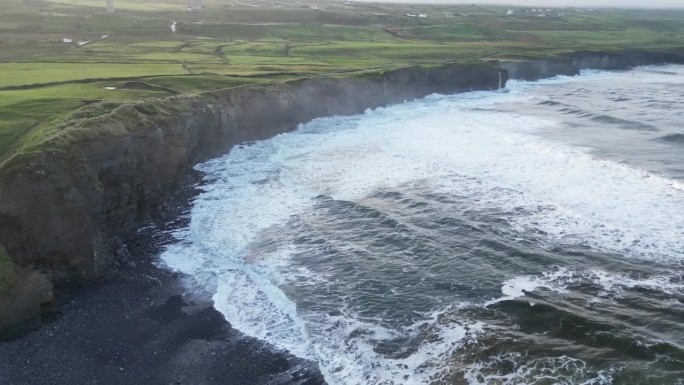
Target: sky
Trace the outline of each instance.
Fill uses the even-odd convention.
[[[565,6],[576,7],[627,7],[650,8],[660,7],[679,8],[684,8],[684,0],[650,0],[646,1],[642,0],[363,0],[367,1],[399,2],[412,3],[454,3],[477,4],[500,4],[523,5],[553,7],[561,7]]]

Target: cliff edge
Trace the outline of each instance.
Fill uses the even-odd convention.
[[[680,51],[577,52],[546,59],[529,59],[451,64],[431,68],[413,67],[354,78],[316,78],[269,85],[252,85],[197,94],[177,95],[168,98],[123,104],[98,114],[85,111],[67,122],[50,128],[51,134],[42,141],[22,150],[0,166],[0,248],[0,300],[0,330],[9,330],[26,320],[34,320],[52,304],[52,283],[61,284],[95,279],[105,276],[128,258],[127,237],[162,213],[177,209],[167,197],[182,184],[194,164],[224,153],[234,145],[247,141],[263,139],[295,129],[297,125],[318,117],[361,113],[365,110],[423,97],[432,93],[454,93],[477,90],[494,90],[505,86],[508,79],[534,80],[561,75],[577,75],[581,69],[624,69],[641,65],[667,63],[684,63],[684,54]]]
[[[658,51],[646,51],[642,50],[609,52],[605,51],[582,51],[567,53],[557,57],[541,59],[527,58],[516,60],[503,60],[496,62],[500,68],[507,71],[511,79],[530,81],[553,77],[560,75],[571,76],[579,75],[580,71],[585,69],[608,70],[622,70],[639,66],[670,63],[679,64],[684,64],[684,48],[678,50]]]
[[[479,62],[467,64],[452,64],[429,68],[413,67],[357,78],[331,78],[307,79],[272,85],[252,85],[198,94],[184,95],[121,105],[106,114],[72,120],[51,129],[52,135],[8,159],[0,168],[0,243],[6,247],[16,272],[32,272],[34,281],[59,284],[94,279],[104,276],[129,257],[124,240],[135,230],[149,223],[160,212],[174,209],[165,198],[181,183],[195,164],[228,151],[233,144],[266,138],[295,129],[297,125],[321,116],[357,114],[367,109],[398,103],[436,93],[452,93],[476,90],[493,90],[505,86],[508,74],[491,63]],[[0,301],[0,314],[28,314],[0,321],[0,329],[35,317],[35,303],[46,305],[51,302],[52,287],[42,283],[31,285],[42,289],[35,293],[16,284],[13,292],[31,295],[31,305],[14,301]],[[15,282],[29,282],[28,278],[17,278]]]

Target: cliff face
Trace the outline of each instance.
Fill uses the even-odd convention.
[[[121,237],[150,221],[155,212],[164,209],[164,198],[196,163],[226,152],[232,145],[246,141],[262,139],[294,129],[299,124],[317,117],[360,113],[367,109],[401,102],[430,94],[495,89],[506,84],[506,74],[491,64],[451,65],[433,68],[408,68],[366,78],[338,79],[310,79],[269,86],[248,86],[196,95],[180,96],[122,106],[106,115],[72,122],[60,128],[57,134],[38,146],[8,160],[0,170],[0,244],[5,245],[15,264],[40,270],[58,282],[103,276],[128,255]]]
[[[146,224],[161,211],[172,210],[165,198],[177,187],[195,164],[228,151],[232,145],[247,141],[263,139],[294,129],[298,124],[323,116],[361,113],[366,109],[398,103],[436,93],[452,93],[476,90],[490,90],[505,86],[508,77],[527,80],[533,80],[560,75],[575,75],[583,68],[620,69],[639,65],[669,62],[684,63],[684,55],[636,52],[616,53],[579,52],[563,58],[453,65],[431,68],[408,68],[362,78],[336,79],[309,79],[268,86],[247,86],[195,95],[185,95],[124,105],[105,115],[72,121],[56,129],[55,134],[42,143],[11,158],[0,166],[0,248],[3,244],[12,258],[11,271],[17,272],[16,283],[11,291],[0,292],[0,329],[37,315],[36,309],[48,307],[52,297],[52,286],[45,276],[58,283],[104,276],[128,256],[124,241],[126,235]]]
[[[511,79],[530,81],[552,77],[559,75],[573,76],[579,74],[579,68],[574,65],[571,59],[537,59],[533,60],[507,61],[499,61],[499,67],[507,71]]]
[[[573,65],[579,69],[593,69],[616,70],[625,69],[639,66],[670,63],[675,64],[684,64],[684,50],[679,51],[665,52],[628,51],[608,53],[585,51],[576,53],[569,55]]]
[[[60,281],[75,277],[95,277],[106,273],[126,252],[120,236],[147,222],[163,201],[164,195],[192,165],[228,150],[235,143],[266,138],[295,128],[297,124],[325,115],[361,113],[365,109],[401,102],[430,94],[492,89],[505,85],[508,72],[511,78],[532,80],[559,75],[574,75],[584,68],[613,69],[665,62],[684,63],[684,55],[672,53],[624,52],[620,53],[577,52],[562,58],[497,62],[499,68],[487,64],[453,65],[431,68],[408,68],[365,78],[339,79],[310,79],[269,86],[248,86],[196,95],[183,96],[122,106],[107,115],[72,122],[38,147],[8,160],[0,169],[0,239],[17,265],[37,267]]]
[[[530,81],[553,77],[559,75],[573,76],[578,75],[580,70],[587,69],[617,70],[631,68],[637,66],[670,63],[684,63],[684,52],[655,52],[639,51],[605,52],[579,51],[559,58],[520,60],[505,60],[498,62],[498,66],[508,72],[511,79],[516,79]]]
[[[0,245],[0,340],[16,332],[20,332],[23,326],[32,326],[21,324],[27,320],[38,322],[43,311],[48,310],[52,303],[52,284],[46,277],[34,270],[17,266],[13,262],[2,245]]]

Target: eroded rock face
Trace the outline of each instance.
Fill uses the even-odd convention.
[[[4,244],[12,257],[18,281],[10,293],[0,297],[0,329],[23,319],[36,319],[42,306],[49,306],[53,294],[50,280],[59,283],[105,276],[127,257],[125,236],[146,224],[161,212],[172,210],[165,199],[184,179],[194,164],[229,151],[231,146],[247,141],[264,139],[296,128],[298,124],[327,115],[346,115],[422,97],[432,93],[453,93],[477,90],[490,90],[505,86],[510,73],[512,78],[532,80],[559,75],[573,75],[583,68],[614,69],[665,62],[684,63],[684,55],[642,53],[602,53],[582,52],[559,59],[449,65],[431,68],[408,68],[361,78],[339,79],[307,79],[275,85],[255,85],[125,105],[108,114],[85,118],[60,128],[62,133],[33,149],[12,157],[0,167],[0,243]]]
[[[559,75],[572,76],[579,75],[579,68],[576,67],[571,59],[540,59],[537,60],[500,61],[499,67],[507,71],[511,79],[531,81],[553,77]]]
[[[5,244],[17,265],[46,271],[55,282],[96,278],[105,275],[126,258],[125,235],[150,222],[157,212],[170,209],[164,206],[164,197],[177,186],[194,164],[226,152],[233,145],[247,141],[267,138],[296,128],[298,124],[323,116],[361,113],[366,109],[402,102],[432,94],[494,89],[505,84],[507,74],[488,62],[427,68],[409,68],[362,78],[338,79],[308,79],[275,85],[257,85],[137,103],[121,107],[107,115],[84,119],[61,128],[63,133],[36,149],[13,157],[0,168],[0,242]]]
[[[13,332],[40,322],[41,315],[52,307],[53,297],[52,284],[46,276],[34,270],[15,265],[3,246],[0,243],[0,341],[14,334]]]
[[[571,55],[572,62],[574,66],[580,69],[594,69],[617,70],[647,65],[670,63],[684,63],[684,53],[669,52],[655,52],[635,51],[613,52],[611,53],[586,51],[588,52],[578,52]]]
[[[571,76],[578,75],[580,70],[589,69],[616,70],[632,68],[637,66],[670,63],[684,63],[684,53],[671,52],[667,53],[663,52],[630,51],[618,52],[600,52],[584,51],[569,54],[559,58],[514,60],[504,60],[497,62],[498,67],[507,71],[511,79],[531,81],[548,78],[560,75]]]
[[[26,329],[29,329],[40,323],[41,315],[47,311],[51,310],[53,302],[53,286],[47,276],[32,269],[15,266],[16,278],[16,282],[11,288],[0,294],[0,341]]]

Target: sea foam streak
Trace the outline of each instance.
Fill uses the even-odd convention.
[[[320,196],[358,203],[374,192],[419,182],[441,193],[467,197],[474,210],[498,209],[515,214],[507,218],[515,234],[530,237],[550,249],[559,245],[581,245],[635,259],[657,260],[681,267],[684,260],[684,217],[671,214],[684,212],[684,194],[672,181],[607,160],[596,159],[584,150],[544,139],[536,134],[541,129],[557,125],[557,121],[495,110],[495,104],[526,98],[523,91],[509,94],[478,92],[454,96],[434,96],[397,106],[369,111],[360,116],[322,118],[301,126],[297,131],[234,149],[227,155],[198,166],[208,180],[193,205],[190,226],[174,233],[179,240],[161,255],[167,266],[192,276],[196,284],[215,291],[215,305],[237,329],[302,357],[317,361],[329,384],[430,383],[447,371],[449,358],[483,331],[483,322],[466,318],[442,324],[433,313],[417,315],[414,326],[395,327],[357,314],[351,304],[340,303],[339,313],[317,312],[313,306],[302,310],[288,292],[288,286],[321,285],[334,278],[292,263],[293,255],[300,250],[286,230],[291,222],[311,212]],[[563,271],[541,277],[513,278],[503,284],[505,298],[513,298],[542,285],[554,283],[560,291]],[[375,350],[378,343],[400,339],[411,340],[421,333],[433,336],[404,355],[389,357]],[[470,369],[465,375],[475,383],[480,382]]]

